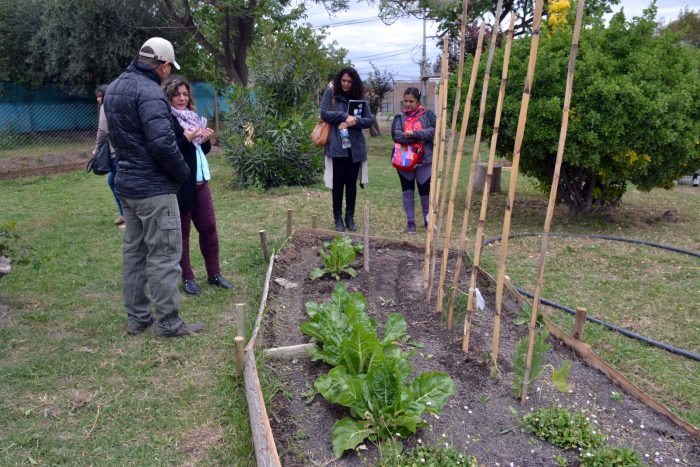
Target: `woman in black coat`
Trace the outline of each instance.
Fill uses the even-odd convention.
[[[340,70],[323,95],[320,114],[322,119],[331,124],[328,141],[324,148],[324,154],[326,161],[326,173],[324,177],[327,185],[332,187],[333,212],[336,231],[344,232],[346,226],[349,231],[356,231],[354,217],[357,182],[361,167],[365,167],[363,179],[366,175],[367,150],[362,130],[371,127],[372,119],[368,104],[364,99],[364,86],[356,70],[349,66]],[[343,191],[346,197],[345,225],[343,222],[342,209]],[[351,100],[355,105],[351,108]]]
[[[172,76],[163,85],[166,95],[170,101],[174,119],[174,129],[180,151],[190,169],[190,175],[181,187],[177,195],[180,212],[182,235],[182,257],[180,263],[185,292],[192,295],[200,295],[201,292],[196,282],[189,255],[189,238],[191,221],[199,233],[200,249],[204,258],[209,283],[227,289],[232,288],[232,284],[221,275],[219,259],[219,245],[213,201],[208,182],[211,178],[206,155],[211,149],[210,138],[213,132],[206,124],[206,119],[202,119],[197,115],[190,83],[182,77]]]

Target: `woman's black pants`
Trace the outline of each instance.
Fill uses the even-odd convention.
[[[347,157],[333,157],[333,186],[332,190],[333,208],[334,217],[338,217],[342,216],[342,207],[343,191],[345,191],[346,201],[346,216],[354,216],[357,187],[357,181],[361,164],[360,162],[353,163],[351,155]]]

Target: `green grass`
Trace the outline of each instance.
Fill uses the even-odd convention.
[[[274,248],[284,242],[287,209],[294,209],[295,226],[311,226],[311,217],[317,214],[320,228],[332,228],[330,192],[320,184],[303,188],[278,188],[266,193],[230,189],[232,174],[219,156],[211,159],[223,273],[235,281],[236,292],[217,291],[204,283],[204,267],[195,239],[192,246],[194,267],[204,292],[200,298],[182,297],[182,314],[185,320],[206,322],[208,329],[204,334],[180,340],[159,341],[150,335],[127,337],[121,295],[121,233],[112,224],[116,212],[105,178],[81,173],[0,181],[0,225],[17,220],[17,248],[27,261],[0,282],[0,465],[39,464],[147,465],[188,463],[254,465],[243,388],[235,377],[232,343],[232,302],[248,303],[250,326],[259,302],[266,266],[262,260],[258,231],[265,228]],[[697,259],[637,246],[592,240],[551,239],[544,295],[572,307],[585,306],[590,314],[684,348],[700,353],[698,304],[700,271]],[[564,208],[557,208],[553,231],[573,233],[599,233],[634,237],[700,250],[700,192],[688,186],[671,191],[654,190],[650,195],[631,190],[618,210],[585,218],[570,218]],[[594,350],[648,392],[695,425],[700,425],[700,375],[696,363],[587,325],[585,337]],[[425,236],[422,228],[413,236],[405,234],[398,175],[389,166],[390,142],[387,137],[370,140],[370,184],[358,193],[358,225],[361,230],[365,202],[371,205],[373,235],[421,241]],[[527,178],[520,179],[513,217],[513,232],[541,232],[547,201]],[[532,291],[539,238],[512,240],[507,269],[516,284]],[[485,236],[500,236],[505,194],[490,198]],[[463,189],[458,193],[452,243],[456,246],[464,203]],[[473,235],[482,197],[478,195],[472,207],[468,251],[473,251]],[[260,367],[266,396],[284,389]],[[483,264],[492,272],[498,250],[496,244],[486,248]],[[679,222],[656,220],[668,209],[677,209]],[[472,149],[468,148],[462,165],[464,178]],[[509,173],[505,171],[502,184],[507,187]],[[570,327],[568,316],[557,320]]]

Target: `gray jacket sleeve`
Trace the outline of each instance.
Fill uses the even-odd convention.
[[[434,139],[436,122],[436,115],[432,110],[427,110],[425,117],[420,119],[428,122],[428,126],[420,130],[416,130],[414,133],[415,138],[420,141],[431,141]]]
[[[339,124],[343,122],[347,119],[348,115],[346,111],[331,110],[332,104],[332,98],[333,92],[331,88],[327,87],[324,93],[321,104],[321,110],[320,115],[323,120],[330,123]]]
[[[394,118],[392,125],[392,138],[394,142],[401,144],[414,144],[418,142],[417,139],[404,136],[403,121],[403,116],[400,114],[396,114]]]
[[[107,120],[104,108],[104,105],[102,105],[99,112],[98,127],[96,136],[95,153],[100,145],[104,143],[109,141],[109,132],[107,124]]]
[[[355,126],[359,129],[366,129],[371,127],[372,121],[372,117],[371,112],[369,109],[369,104],[365,103],[362,107],[363,111],[361,117],[356,117],[356,124]]]
[[[173,181],[180,184],[186,180],[189,174],[189,169],[177,145],[173,127],[170,107],[164,95],[154,96],[143,95],[138,110],[143,127],[148,153]]]

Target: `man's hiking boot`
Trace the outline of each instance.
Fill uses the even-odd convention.
[[[142,333],[147,330],[150,326],[152,326],[154,322],[154,318],[151,318],[147,324],[138,325],[136,324],[132,324],[130,321],[127,325],[127,333],[131,335],[137,335]]]
[[[194,333],[198,333],[204,331],[205,325],[201,323],[196,323],[188,324],[183,322],[181,326],[175,331],[170,333],[163,333],[156,331],[156,336],[166,338],[181,337],[189,335]]]

